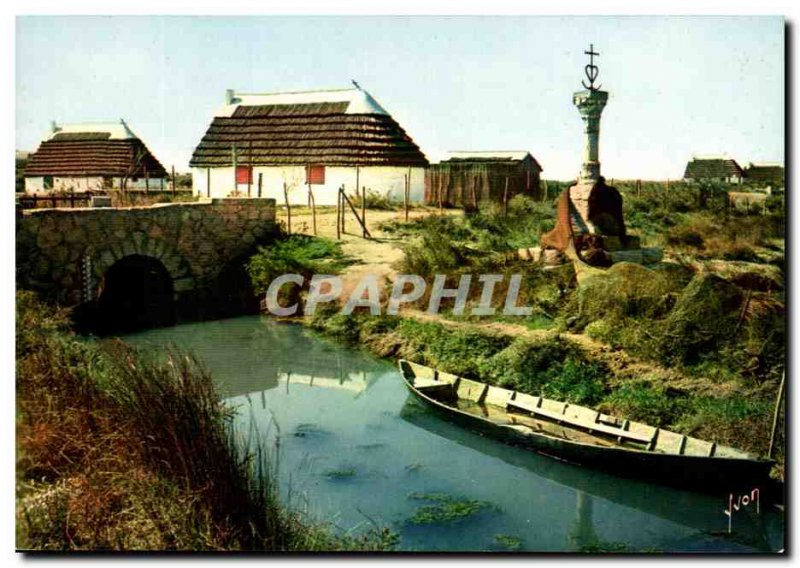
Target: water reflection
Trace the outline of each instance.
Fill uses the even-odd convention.
[[[408,422],[460,445],[466,446],[515,466],[524,468],[559,485],[572,488],[576,493],[576,519],[573,542],[579,547],[592,546],[600,542],[592,526],[592,496],[596,497],[716,536],[740,541],[761,550],[775,550],[781,546],[782,529],[775,533],[776,527],[780,527],[780,519],[773,511],[767,510],[760,516],[741,516],[739,524],[730,536],[719,533],[724,496],[715,496],[690,492],[633,479],[628,479],[566,463],[519,448],[514,448],[471,432],[451,423],[428,411],[416,399],[408,398],[399,415]]]
[[[774,550],[782,545],[782,519],[765,511],[759,524],[745,514],[736,518],[734,539],[713,532],[727,527],[727,518],[722,514],[724,495],[716,498],[619,478],[567,464],[482,437],[445,421],[409,396],[394,365],[325,340],[302,328],[257,317],[246,317],[146,331],[125,338],[134,344],[156,346],[171,343],[195,353],[210,371],[229,405],[238,409],[236,425],[242,438],[266,433],[280,436],[278,460],[281,484],[286,500],[301,508],[307,502],[310,514],[356,533],[371,527],[372,520],[399,533],[401,550],[502,550],[504,543],[518,543],[521,550],[570,551],[617,543],[635,550]],[[411,522],[424,502],[411,495],[444,495],[455,501],[488,503],[486,511],[450,522],[418,525]]]

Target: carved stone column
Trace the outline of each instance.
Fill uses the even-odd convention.
[[[574,93],[573,102],[578,109],[584,122],[584,155],[580,174],[579,183],[593,183],[599,180],[600,174],[599,149],[599,131],[601,114],[608,100],[608,92],[596,90],[585,90]]]

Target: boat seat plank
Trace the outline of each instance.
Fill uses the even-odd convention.
[[[436,387],[445,385],[450,386],[450,384],[442,381],[426,378],[416,377],[413,383],[413,386],[418,389],[426,389],[432,387]]]
[[[648,444],[652,442],[652,437],[605,425],[601,423],[596,423],[590,424],[580,421],[572,420],[561,412],[557,412],[549,411],[528,403],[514,400],[511,400],[506,403],[506,408],[517,408],[537,416],[541,416],[557,422],[586,429],[592,432],[597,432],[641,443]]]

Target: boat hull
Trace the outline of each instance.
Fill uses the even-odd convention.
[[[415,397],[445,419],[508,444],[577,465],[598,469],[623,477],[636,478],[690,490],[715,493],[724,496],[731,492],[750,492],[756,488],[763,490],[770,484],[769,473],[772,463],[765,460],[749,460],[719,457],[710,458],[634,450],[621,447],[598,446],[571,441],[533,432],[522,432],[516,429],[452,407],[427,396],[421,392],[404,376],[405,385]]]

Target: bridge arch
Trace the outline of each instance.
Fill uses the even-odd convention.
[[[110,266],[103,276],[99,285],[95,327],[102,333],[133,331],[137,329],[170,325],[175,324],[175,294],[173,280],[168,270],[160,260],[154,257],[137,254],[122,257]]]

